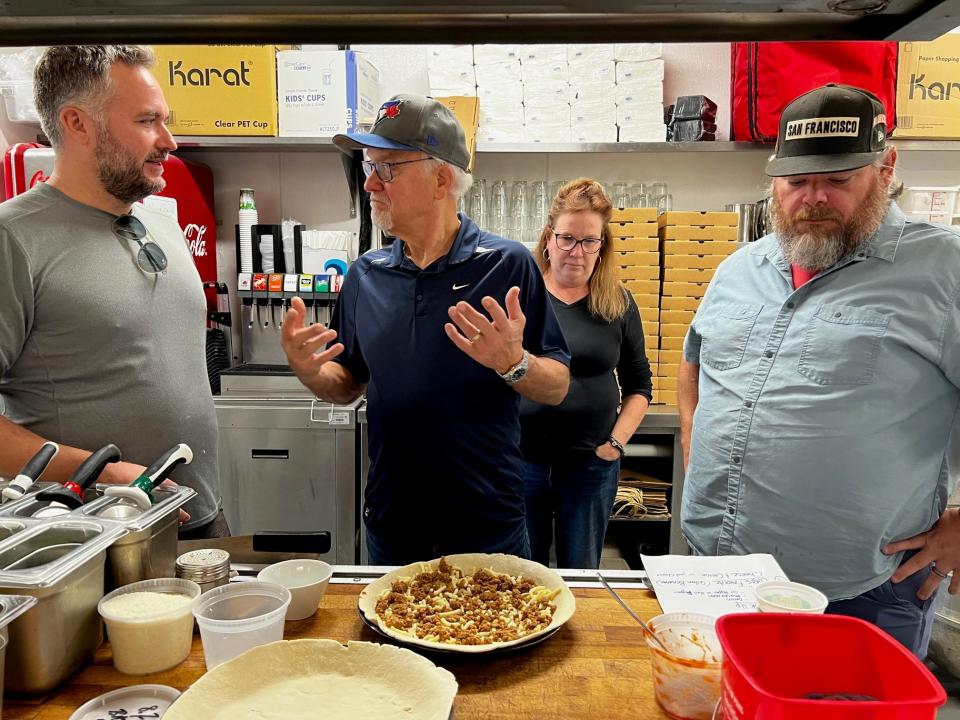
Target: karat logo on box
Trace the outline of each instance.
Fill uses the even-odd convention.
[[[915,74],[911,74],[909,88],[909,99],[914,100],[916,91],[919,91],[919,99],[924,100],[950,100],[952,91],[954,92],[953,99],[960,99],[960,83],[956,82],[949,82],[943,83],[935,82],[925,83],[925,73],[921,73],[919,77]]]
[[[183,61],[171,61],[168,64],[170,86],[175,87],[178,81],[183,86],[210,87],[214,79],[219,79],[225,86],[236,87],[242,85],[250,87],[249,74],[250,69],[245,61],[241,60],[238,68],[230,68],[222,69],[214,67],[181,69]]]

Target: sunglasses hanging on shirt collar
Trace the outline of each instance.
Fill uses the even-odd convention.
[[[143,242],[148,232],[140,220],[131,214],[116,217],[112,224],[112,231],[117,238],[128,241],[134,241],[140,246],[136,256],[136,264],[144,272],[150,274],[158,274],[166,270],[169,261],[162,248],[153,241]]]

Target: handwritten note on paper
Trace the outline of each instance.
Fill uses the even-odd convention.
[[[643,564],[663,612],[692,612],[716,616],[734,612],[757,611],[757,606],[753,591],[757,584],[771,580],[784,580],[788,577],[770,554],[752,554],[743,556],[642,556]]]

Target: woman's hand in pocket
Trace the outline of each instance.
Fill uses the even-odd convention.
[[[618,450],[612,446],[609,442],[606,442],[594,449],[596,456],[608,462],[613,462],[621,458]]]

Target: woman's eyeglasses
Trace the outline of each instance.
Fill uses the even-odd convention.
[[[152,241],[143,242],[147,234],[146,228],[138,218],[132,215],[123,215],[113,219],[112,230],[116,237],[122,240],[133,241],[140,245],[136,257],[136,264],[144,272],[151,274],[159,274],[167,268],[168,259],[161,247]]]
[[[558,248],[564,251],[572,251],[576,245],[580,244],[584,252],[590,254],[597,254],[601,248],[603,240],[599,238],[586,237],[579,240],[570,234],[553,232],[554,237]]]

